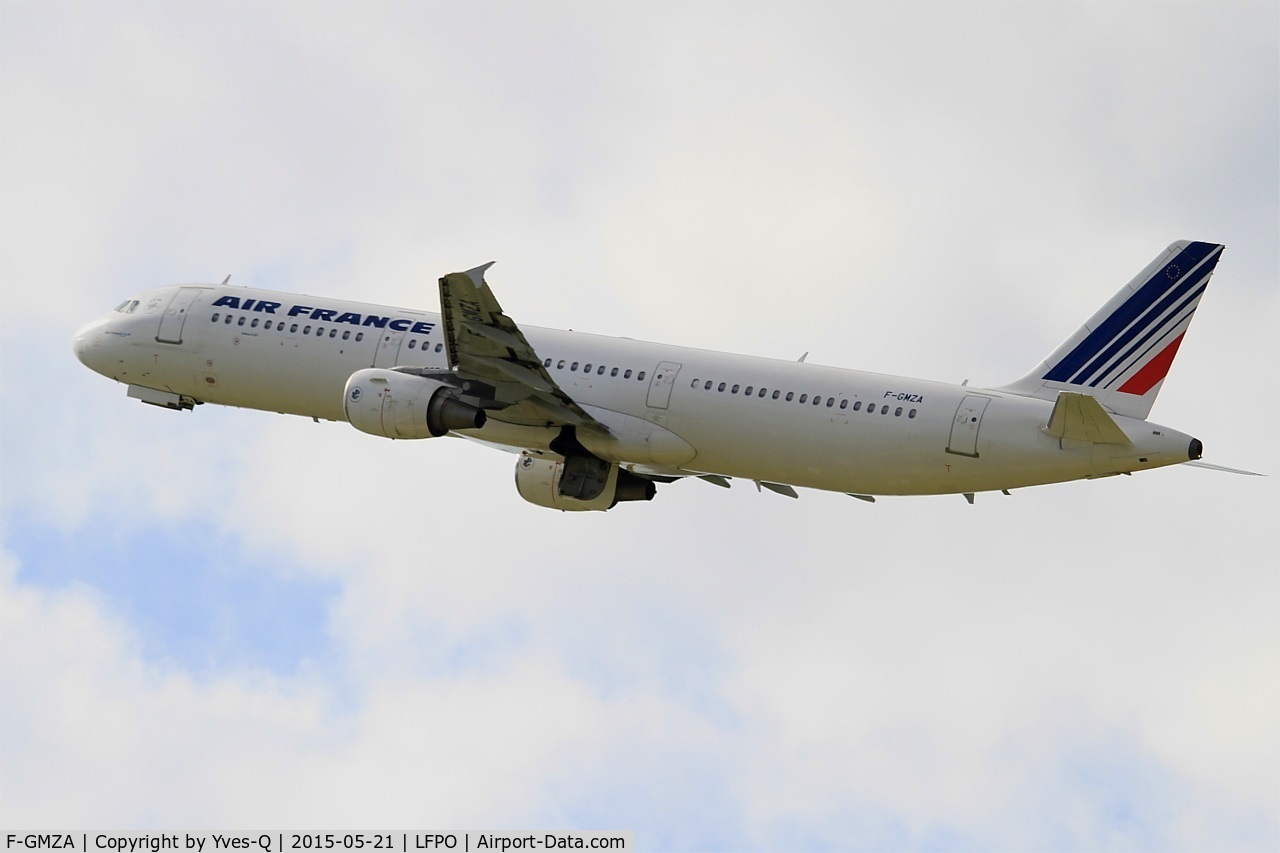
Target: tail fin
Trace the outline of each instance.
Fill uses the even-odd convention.
[[[1062,390],[1089,395],[1115,414],[1144,419],[1148,416],[1224,246],[1214,243],[1178,241],[1167,248],[1031,373],[999,390],[1053,401]]]

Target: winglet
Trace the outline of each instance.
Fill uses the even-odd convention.
[[[463,274],[468,276],[477,288],[485,286],[484,273],[497,262],[491,261],[464,272]]]

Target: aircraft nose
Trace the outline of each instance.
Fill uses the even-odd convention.
[[[78,360],[87,367],[97,370],[97,361],[96,354],[103,321],[99,319],[82,326],[74,335],[72,343],[73,350]]]
[[[82,329],[75,334],[72,343],[73,350],[78,360],[83,364],[85,363],[86,338]]]

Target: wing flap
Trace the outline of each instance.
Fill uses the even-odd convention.
[[[466,361],[470,370],[476,373],[489,372],[481,368],[489,368],[510,380],[528,386],[536,391],[547,394],[554,394],[555,388],[535,372],[517,362],[489,356],[469,356]]]

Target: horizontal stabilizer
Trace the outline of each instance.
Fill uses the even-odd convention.
[[[1267,476],[1260,473],[1207,463],[1201,461],[1195,460],[1181,463],[1188,466],[1223,472],[1249,476]]]
[[[1046,430],[1049,434],[1059,438],[1080,441],[1109,444],[1131,444],[1130,440],[1094,397],[1083,394],[1063,391],[1059,393]]]

